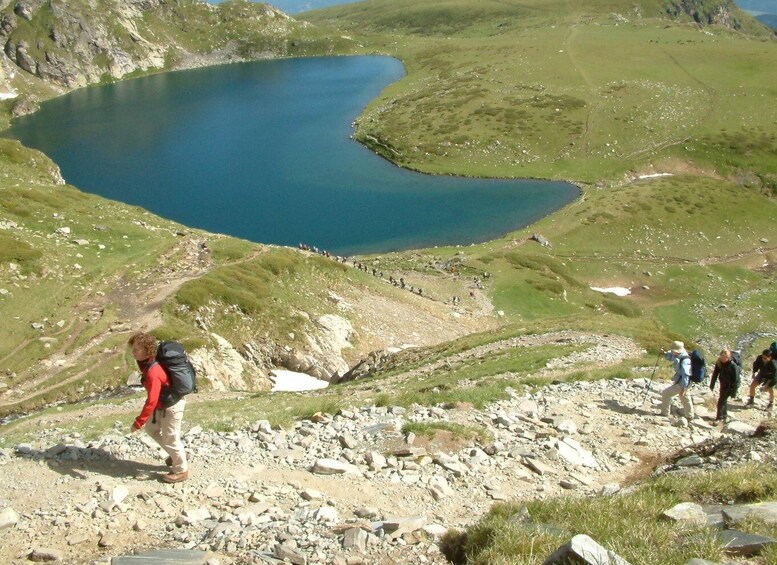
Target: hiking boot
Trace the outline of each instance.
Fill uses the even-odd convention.
[[[176,483],[184,481],[188,479],[188,471],[184,471],[180,473],[172,473],[166,474],[161,477],[162,481],[169,483]]]
[[[754,406],[754,397],[750,396],[747,401],[746,406]]]
[[[172,458],[173,457],[169,456],[165,459],[165,463],[167,467],[172,467],[173,463]],[[187,461],[191,461],[192,460],[192,456],[190,453],[186,453],[186,457]]]

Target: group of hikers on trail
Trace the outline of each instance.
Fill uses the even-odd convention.
[[[141,332],[133,335],[128,342],[141,374],[141,383],[148,393],[144,406],[130,428],[133,433],[143,428],[168,455],[166,462],[171,471],[160,478],[169,484],[184,481],[189,477],[188,459],[181,437],[181,426],[186,403],[185,395],[196,391],[196,372],[180,343],[164,341],[160,342],[151,334]],[[673,397],[678,396],[682,404],[684,416],[690,421],[694,416],[694,409],[689,390],[694,383],[702,383],[706,376],[706,365],[698,349],[688,353],[683,342],[674,341],[669,351],[661,350],[661,354],[673,364],[674,374],[671,385],[661,392],[661,416],[669,416]],[[742,363],[738,353],[724,348],[716,359],[709,386],[712,391],[719,382],[719,394],[715,421],[726,421],[728,398],[736,398],[741,379]],[[756,390],[759,386],[770,394],[767,410],[773,408],[774,388],[777,383],[777,341],[753,361],[747,406],[754,406]]]
[[[694,409],[689,390],[694,383],[703,383],[706,376],[706,364],[698,349],[688,353],[683,342],[674,341],[669,351],[662,350],[661,354],[673,364],[674,374],[671,385],[661,392],[661,416],[669,416],[673,396],[678,396],[682,405],[684,417],[690,420],[694,418]],[[723,348],[719,354],[714,366],[710,380],[709,389],[714,392],[716,383],[720,383],[715,422],[724,422],[728,416],[728,400],[736,397],[741,383],[742,361],[738,352]],[[766,409],[771,411],[774,401],[774,388],[777,383],[777,342],[773,342],[769,349],[765,349],[753,362],[749,396],[745,406],[754,407],[756,391],[759,386],[769,394],[769,401]]]

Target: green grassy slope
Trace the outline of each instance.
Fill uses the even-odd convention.
[[[327,289],[374,289],[377,293],[389,285],[378,285],[369,277],[329,260],[184,228],[141,209],[81,192],[59,182],[59,170],[44,155],[10,140],[0,140],[0,317],[4,323],[0,338],[0,394],[0,415],[33,409],[51,401],[78,400],[122,384],[134,367],[127,353],[126,340],[138,328],[127,322],[161,322],[154,331],[159,337],[182,340],[191,349],[211,342],[210,332],[218,332],[238,346],[249,340],[296,344],[288,334],[294,332],[302,343],[312,315],[337,312],[336,305],[326,298]],[[197,325],[196,317],[208,319],[208,332]],[[171,284],[170,294],[156,294]],[[202,255],[201,245],[207,246],[211,252]]]
[[[771,194],[775,172],[775,107],[763,104],[777,89],[773,68],[776,44],[756,28],[697,25],[690,15],[668,18],[664,3],[646,2],[621,14],[613,1],[578,4],[500,3],[464,4],[460,2],[395,4],[375,1],[319,12],[314,21],[347,28],[367,51],[394,53],[406,61],[408,77],[388,88],[360,117],[356,136],[401,164],[433,172],[513,176],[563,177],[589,183],[578,201],[527,229],[482,245],[394,254],[373,258],[386,272],[418,272],[429,278],[423,289],[443,300],[462,285],[457,278],[429,265],[456,260],[467,277],[490,271],[484,292],[503,315],[504,334],[570,328],[627,334],[653,350],[674,337],[716,348],[752,331],[774,332],[777,206]],[[11,322],[0,340],[0,360],[9,389],[28,376],[40,380],[41,394],[16,410],[63,398],[76,398],[118,384],[129,367],[121,335],[95,342],[128,316],[121,299],[99,308],[116,290],[143,294],[143,275],[161,259],[170,266],[187,255],[186,242],[205,241],[214,253],[206,274],[184,283],[162,306],[161,336],[186,337],[193,346],[209,342],[208,333],[198,327],[198,318],[238,346],[250,338],[294,345],[304,341],[311,317],[335,311],[325,295],[328,289],[377,290],[373,277],[351,272],[332,262],[193,231],[178,237],[181,227],[135,209],[54,185],[55,168],[41,155],[4,140],[0,157],[0,219],[21,227],[0,231],[0,287],[11,292],[0,297],[0,314]],[[415,10],[437,14],[425,33],[403,14]],[[635,293],[626,299],[593,292],[590,286],[628,286]],[[50,368],[59,355],[80,353],[78,362],[59,371]],[[536,230],[553,242],[549,249],[525,239]],[[673,173],[670,177],[637,180],[637,173]],[[55,231],[64,224],[72,230],[67,238]]]
[[[627,9],[617,2],[459,2],[388,2],[373,0],[314,12],[301,16],[311,21],[340,27],[357,37],[365,49],[398,55],[406,64],[409,76],[385,91],[357,122],[357,139],[399,164],[429,172],[491,176],[564,178],[587,182],[614,178],[628,171],[656,166],[675,169],[689,162],[730,175],[752,175],[755,182],[774,186],[777,164],[773,158],[777,145],[777,107],[764,103],[777,93],[777,78],[772,70],[777,57],[777,44],[763,27],[732,6],[728,26],[696,24],[688,13],[669,17],[666,3],[645,1]]]

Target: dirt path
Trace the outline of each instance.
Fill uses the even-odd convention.
[[[177,243],[166,255],[167,261],[160,259],[159,265],[169,264],[170,258],[178,256],[184,258],[174,263],[174,268],[167,270],[160,268],[148,277],[134,281],[118,280],[106,283],[106,287],[113,289],[107,293],[92,293],[88,299],[78,305],[72,316],[74,320],[81,320],[98,311],[97,318],[78,322],[73,321],[54,336],[64,335],[68,337],[58,345],[58,350],[50,354],[37,365],[23,381],[0,397],[0,407],[9,407],[81,379],[88,372],[88,368],[45,386],[40,386],[56,375],[74,367],[85,354],[98,348],[110,337],[132,331],[149,330],[162,324],[161,307],[164,301],[178,290],[183,283],[203,275],[213,268],[213,263],[194,238],[188,237]],[[76,346],[98,321],[106,308],[116,308],[119,321]],[[17,347],[14,351],[29,345],[30,341]]]

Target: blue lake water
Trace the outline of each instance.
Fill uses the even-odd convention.
[[[306,11],[337,5],[357,2],[358,0],[275,0],[268,3],[274,7],[279,9],[288,14],[295,14]],[[211,3],[217,4],[227,0],[207,0]]]
[[[83,190],[139,206],[183,224],[260,242],[294,246],[301,241],[342,255],[484,241],[523,226],[565,205],[579,194],[574,186],[556,182],[473,179],[419,174],[396,167],[350,139],[352,121],[384,87],[404,76],[401,62],[389,57],[331,57],[265,61],[162,74],[78,91],[44,103],[37,113],[19,119],[5,134],[46,153],[58,163],[66,180]]]

